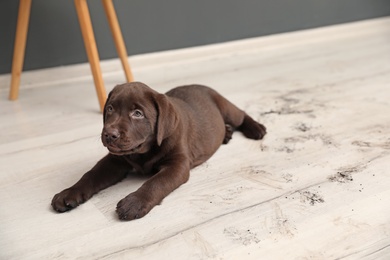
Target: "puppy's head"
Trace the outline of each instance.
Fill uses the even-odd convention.
[[[106,102],[104,110],[103,119],[104,125],[101,136],[103,144],[112,154],[123,155],[148,152],[154,144],[161,145],[164,139],[172,135],[177,125],[177,114],[173,106],[166,96],[155,91],[144,84],[139,82],[133,82],[116,86],[110,93]]]

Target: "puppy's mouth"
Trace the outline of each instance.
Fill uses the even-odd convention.
[[[116,146],[110,144],[106,145],[105,145],[111,154],[118,155],[126,155],[135,153],[142,148],[143,142],[131,148],[120,148]]]

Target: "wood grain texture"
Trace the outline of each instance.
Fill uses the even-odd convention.
[[[129,222],[119,222],[114,211],[117,202],[143,183],[145,179],[133,176],[95,196],[89,201],[69,213],[57,214],[49,207],[54,194],[71,185],[106,152],[99,139],[102,125],[101,115],[95,110],[95,95],[90,77],[84,77],[82,71],[88,68],[87,64],[26,73],[25,94],[13,103],[3,98],[8,88],[0,86],[0,198],[2,202],[0,212],[0,259],[388,259],[390,255],[390,188],[390,140],[388,132],[390,128],[390,47],[389,42],[390,18],[369,21],[210,46],[136,57],[132,58],[135,77],[161,92],[182,84],[201,83],[212,87],[267,126],[268,133],[263,141],[248,140],[236,132],[228,145],[223,145],[208,162],[191,171],[190,180],[170,195],[144,218]],[[104,76],[109,89],[122,81],[122,71],[115,60],[101,64],[109,68]],[[28,77],[41,80],[41,84],[29,84]],[[9,80],[4,76],[0,76],[0,84]]]

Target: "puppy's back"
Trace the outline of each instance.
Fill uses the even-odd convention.
[[[225,125],[223,117],[220,110],[215,102],[215,98],[220,95],[214,90],[208,87],[200,85],[188,85],[175,88],[167,92],[166,94],[175,105],[177,112],[181,114],[181,118],[184,130],[184,134],[187,139],[187,144],[193,156],[193,167],[207,160],[219,147],[222,143],[225,136]]]
[[[182,86],[174,88],[167,92],[166,91],[166,95],[172,97],[180,99],[191,105],[195,107],[200,105],[204,103],[202,102],[207,102],[212,101],[212,97],[218,93],[214,90],[206,86],[200,85],[184,85],[186,86]]]

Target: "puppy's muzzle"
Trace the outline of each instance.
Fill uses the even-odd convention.
[[[103,138],[104,138],[106,143],[109,144],[113,143],[119,139],[120,135],[119,131],[118,130],[114,128],[109,128],[111,129],[105,129],[103,132]]]

